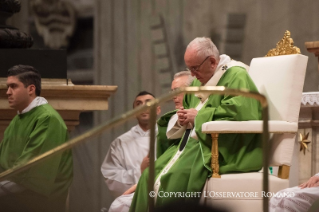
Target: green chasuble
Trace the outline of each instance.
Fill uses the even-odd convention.
[[[157,207],[173,201],[181,200],[198,202],[200,195],[190,197],[186,196],[186,192],[201,192],[205,183],[207,178],[211,176],[212,171],[210,167],[211,159],[211,152],[212,140],[210,135],[201,133],[201,127],[203,123],[217,120],[234,121],[261,120],[261,107],[258,101],[253,99],[240,96],[218,95],[210,95],[207,101],[199,111],[195,119],[194,129],[199,140],[189,137],[186,145],[183,151],[172,167],[161,176],[159,190],[156,202]],[[261,170],[262,164],[261,134],[220,134],[218,143],[219,147],[219,152],[220,174],[239,172],[248,172]],[[159,120],[158,129],[159,132],[157,142],[163,142],[165,149],[161,150],[162,155],[155,162],[155,174],[157,179],[161,172],[177,152],[181,142],[177,142],[167,139],[165,133],[169,119],[174,113],[174,111],[167,114]],[[233,66],[224,73],[218,82],[217,86],[223,86],[236,89],[241,88],[253,91],[258,92],[256,87],[245,69],[239,66]],[[131,206],[130,211],[142,212],[148,210],[148,204],[147,202],[148,194],[147,190],[148,168],[143,173],[139,181]],[[196,108],[200,101],[194,94],[187,94],[184,98],[184,108]],[[168,195],[164,196],[164,192],[181,192],[181,195]],[[201,86],[200,82],[197,79],[193,81],[192,86]]]
[[[158,159],[171,145],[178,145],[180,139],[167,139],[166,134],[167,129],[167,125],[172,115],[176,114],[177,109],[173,111],[169,112],[164,115],[157,121],[158,131],[157,135],[157,139],[161,139],[159,141],[157,140],[156,144],[157,146],[156,151],[157,151],[156,155]]]
[[[67,128],[63,120],[57,112],[48,104],[44,104],[36,107],[25,113],[16,115],[11,122],[5,131],[3,140],[0,145],[0,167],[3,171],[9,169],[17,165],[22,164],[39,155],[48,151],[57,146],[66,142],[68,138]],[[73,172],[72,155],[71,151],[66,151],[42,162],[12,177],[10,180],[46,197],[55,198],[62,196],[66,196],[72,180]]]

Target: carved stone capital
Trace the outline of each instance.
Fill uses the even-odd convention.
[[[58,0],[30,0],[30,7],[32,11],[35,21],[36,28],[38,32],[44,39],[45,45],[53,49],[58,49],[64,47],[68,45],[68,38],[72,36],[74,32],[76,22],[76,18],[75,11],[73,4],[70,2]]]
[[[313,106],[314,107],[319,107],[319,92],[306,92],[302,94],[302,99],[301,101],[302,107]]]
[[[301,105],[299,117],[299,128],[301,129],[308,128],[319,127],[319,92],[306,92],[302,94]]]

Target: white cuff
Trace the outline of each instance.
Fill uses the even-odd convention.
[[[178,122],[178,118],[177,114],[174,114],[170,119],[169,124],[168,122],[167,132],[166,134],[168,139],[174,139],[181,138],[186,130],[186,126],[181,126]]]

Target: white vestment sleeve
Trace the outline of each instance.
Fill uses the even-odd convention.
[[[101,171],[105,179],[105,182],[114,197],[117,197],[123,194],[125,191],[138,182],[141,172],[139,166],[135,167],[137,168],[127,169],[123,166],[125,158],[123,151],[121,147],[119,139],[115,139],[117,140],[113,141],[103,162],[101,167]]]
[[[192,128],[191,134],[190,136],[196,140],[198,140],[198,137],[195,130],[195,126],[190,128]],[[208,99],[207,97],[206,100],[204,102],[200,102],[195,109],[198,111],[204,106]],[[194,125],[196,125],[196,116],[194,120]]]
[[[170,119],[170,120],[168,124],[167,131],[166,135],[168,139],[174,139],[181,138],[186,130],[186,126],[181,126],[178,122],[178,118],[177,114],[174,114]]]
[[[191,137],[195,139],[196,140],[198,140],[198,137],[196,133],[194,127],[193,130],[191,132]]]
[[[129,212],[129,211],[133,197],[135,192],[132,193],[127,195],[122,195],[115,199],[112,203],[108,211],[109,212]]]
[[[296,186],[297,187],[287,188],[279,191],[274,195],[272,197],[269,202],[269,212],[287,212],[296,211],[301,212],[308,211],[312,211],[314,210],[309,210],[314,202],[318,200],[319,196],[318,187],[314,187],[301,189],[300,187]]]

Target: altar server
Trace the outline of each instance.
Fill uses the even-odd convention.
[[[50,106],[45,98],[40,97],[41,87],[41,78],[39,73],[34,67],[25,65],[17,65],[8,70],[7,79],[7,93],[9,106],[17,111],[17,114],[10,123],[4,133],[4,137],[0,145],[0,171],[5,171],[19,165],[24,164],[35,157],[52,149],[66,142],[68,138],[67,128],[61,116]],[[56,212],[65,210],[68,189],[71,184],[73,173],[72,155],[70,150],[69,150],[48,159],[28,169],[9,178],[8,180],[0,182],[0,211],[33,211],[31,212],[45,211]]]
[[[130,130],[117,138],[112,142],[101,167],[101,171],[105,179],[106,184],[114,197],[118,197],[131,188],[135,187],[142,173],[149,164],[149,148],[150,136],[149,123],[150,115],[149,111],[146,111],[136,117],[138,122],[138,124],[130,129]],[[116,199],[109,211],[125,211],[125,207],[128,209],[133,196],[131,194],[131,197],[123,196],[119,199]],[[154,100],[154,95],[145,91],[141,91],[136,97],[133,104],[133,108],[136,108],[137,106],[144,105],[149,101]],[[161,113],[160,107],[157,107],[157,114]]]

